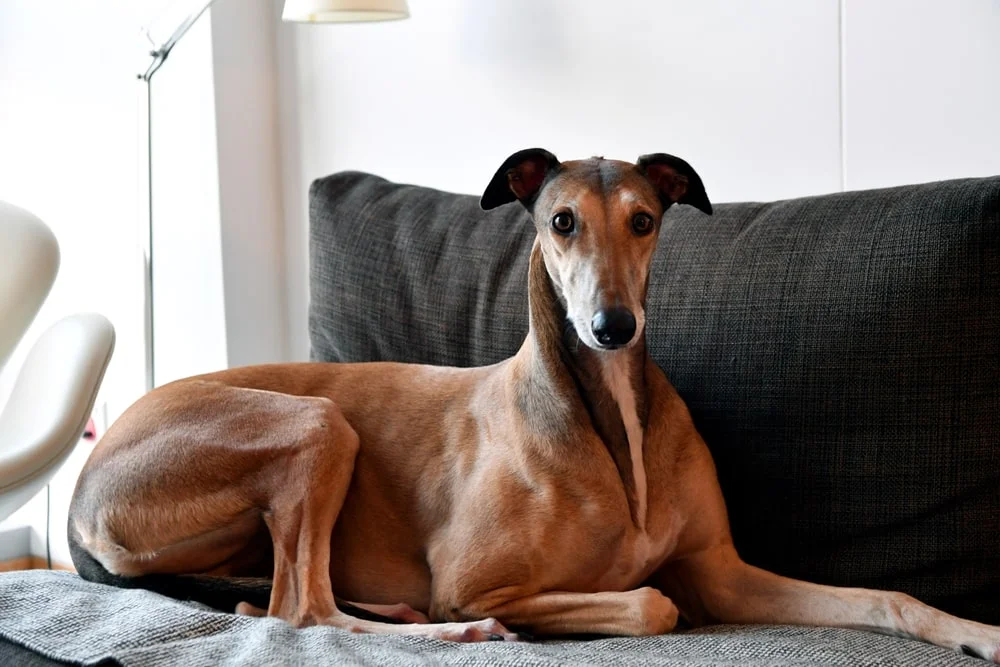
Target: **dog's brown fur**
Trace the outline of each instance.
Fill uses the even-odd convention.
[[[760,622],[856,627],[908,636],[997,659],[1000,629],[947,616],[898,593],[826,587],[782,578],[742,563],[733,547],[713,462],[684,404],[644,347],[644,307],[648,273],[664,208],[678,201],[711,210],[697,174],[683,161],[661,154],[641,158],[637,165],[598,159],[560,164],[549,152],[534,149],[514,154],[501,166],[482,199],[487,208],[518,199],[532,212],[538,231],[529,268],[530,333],[516,356],[492,367],[461,369],[399,364],[279,364],[228,370],[168,384],[139,399],[107,432],[81,475],[71,509],[70,538],[78,552],[99,562],[104,572],[128,578],[152,574],[273,575],[269,612],[299,626],[319,623],[368,632],[399,632],[460,640],[515,639],[505,625],[538,634],[581,633],[648,635],[672,631],[681,613],[691,621]],[[635,313],[636,336],[622,349],[605,349],[590,332],[590,317],[613,304]],[[333,594],[409,620],[434,622],[399,625],[360,620],[339,610]],[[550,222],[560,211],[571,214],[577,225],[569,236],[554,232]],[[636,231],[637,215],[655,221],[650,233]]]

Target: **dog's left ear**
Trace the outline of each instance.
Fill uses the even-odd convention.
[[[675,203],[687,204],[695,207],[707,214],[711,215],[713,210],[704,188],[701,178],[687,162],[677,157],[662,153],[642,155],[636,163],[639,169],[656,188],[665,210]]]
[[[508,157],[498,169],[481,197],[480,205],[483,210],[489,210],[517,200],[529,208],[543,185],[548,175],[558,167],[560,163],[554,155],[545,149],[533,148],[519,151]]]

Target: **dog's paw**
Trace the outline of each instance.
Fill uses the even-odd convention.
[[[1000,644],[971,640],[954,647],[956,651],[967,656],[977,658],[997,664],[1000,664]]]
[[[673,631],[678,623],[679,611],[672,601],[657,590],[650,587],[643,587],[632,592],[633,599],[636,605],[635,617],[639,619],[639,627],[632,633],[641,636],[651,636],[665,634]]]
[[[520,641],[516,633],[511,632],[495,619],[489,618],[484,620],[465,623],[445,623],[428,626],[431,631],[430,636],[443,640],[466,643],[488,641]]]
[[[263,617],[267,615],[267,611],[258,607],[252,605],[246,602],[239,602],[235,608],[235,613],[238,615],[257,617]]]

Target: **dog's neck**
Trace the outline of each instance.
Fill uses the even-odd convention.
[[[605,444],[623,482],[633,521],[642,528],[645,524],[646,504],[646,485],[642,453],[647,414],[645,369],[647,355],[644,332],[638,332],[639,340],[628,348],[612,351],[597,351],[583,344],[566,315],[566,307],[548,273],[539,243],[536,241],[531,254],[529,272],[529,334],[519,354],[525,372],[518,386],[518,400],[526,422],[545,437],[572,442],[567,436],[575,428],[591,426]]]

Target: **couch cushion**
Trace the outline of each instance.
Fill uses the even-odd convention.
[[[687,667],[730,665],[765,667],[853,667],[858,664],[903,667],[980,667],[986,663],[939,647],[915,641],[852,630],[774,626],[719,626],[655,637],[465,644],[407,636],[356,634],[321,625],[297,630],[276,618],[256,618],[210,611],[192,603],[181,603],[145,590],[114,588],[84,581],[73,574],[42,571],[0,573],[0,658],[5,654],[4,641],[28,648],[32,659],[37,655],[74,664],[148,666],[221,667],[251,665],[345,665],[378,667],[400,665],[460,665],[467,667],[589,665]],[[24,652],[19,651],[13,658],[20,661]]]
[[[749,562],[791,576],[825,583],[896,589],[963,616],[1000,624],[1000,197],[1000,178],[964,180],[768,203],[722,204],[711,218],[685,206],[668,210],[654,260],[647,309],[649,348],[687,402],[716,459],[738,549]],[[534,229],[517,203],[482,213],[475,197],[392,183],[371,175],[344,172],[315,182],[311,190],[311,335],[314,359],[330,361],[396,360],[467,366],[489,364],[513,354],[527,331],[526,271]]]

